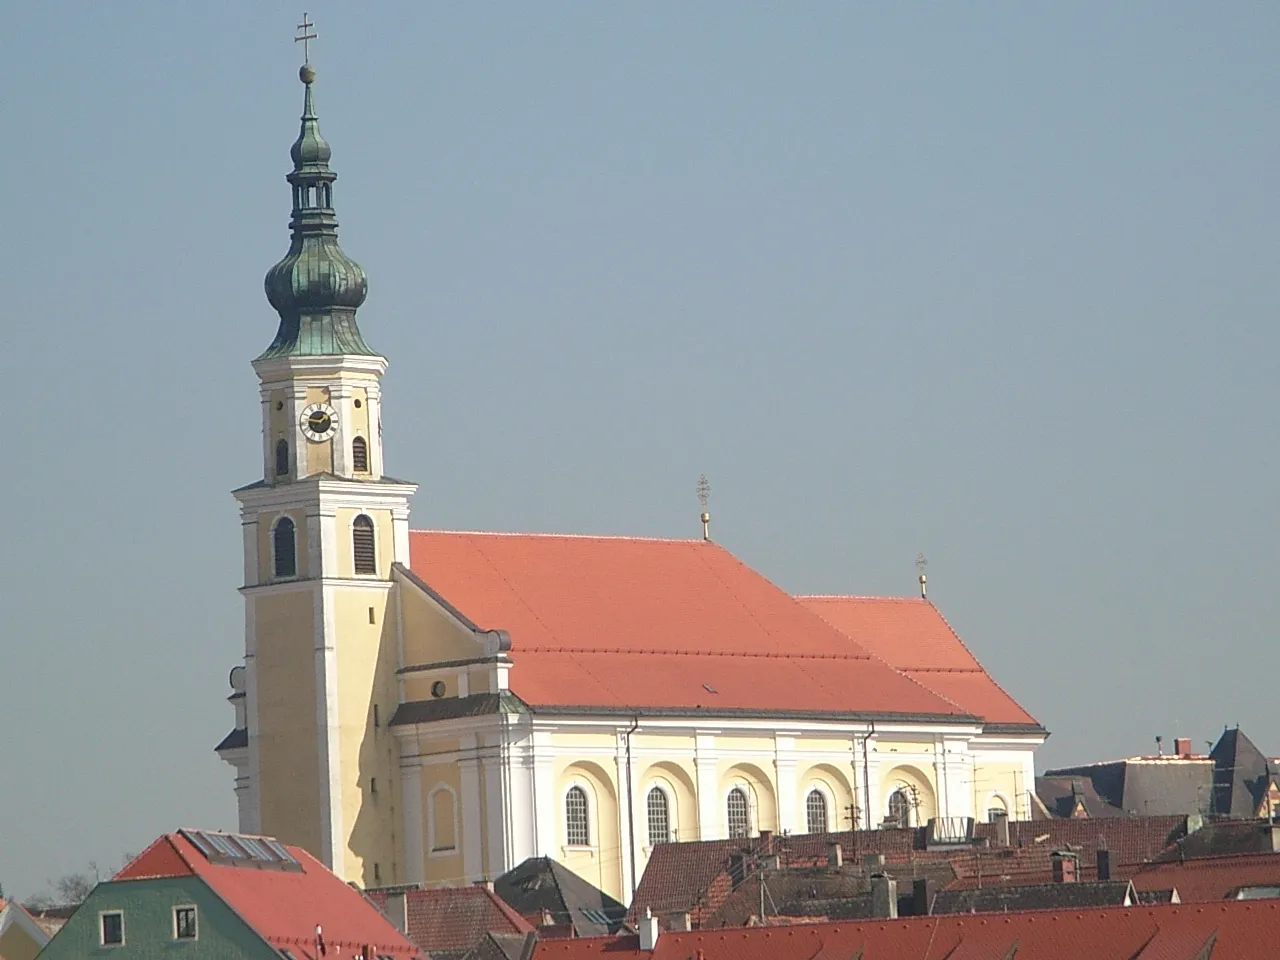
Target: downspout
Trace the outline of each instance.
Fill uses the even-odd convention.
[[[626,744],[627,807],[628,813],[628,837],[630,868],[631,892],[631,899],[633,902],[637,886],[634,826],[634,802],[633,798],[631,736],[639,727],[639,718],[635,715],[631,728],[625,732]]]

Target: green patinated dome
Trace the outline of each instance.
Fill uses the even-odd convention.
[[[290,225],[292,236],[289,252],[267,272],[264,284],[268,300],[281,317],[275,340],[259,359],[292,355],[376,355],[363,339],[356,322],[356,311],[367,296],[367,279],[362,267],[343,252],[337,240],[337,222],[332,201],[333,185],[338,176],[327,166],[332,150],[320,133],[313,98],[314,69],[308,63],[299,72],[306,89],[300,134],[290,150],[295,169],[286,177],[293,189],[293,209]]]

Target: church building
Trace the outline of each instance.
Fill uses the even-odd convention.
[[[361,885],[458,884],[498,876],[529,857],[550,857],[626,903],[656,843],[940,822],[953,829],[967,818],[1030,818],[1034,752],[1047,732],[986,673],[934,606],[922,598],[791,596],[712,540],[412,530],[409,513],[415,486],[384,472],[381,379],[388,362],[367,344],[355,318],[368,289],[364,272],[338,245],[331,149],[320,133],[313,98],[315,71],[306,64],[301,132],[292,148],[292,238],[288,254],[266,274],[266,296],[280,317],[276,337],[252,365],[261,381],[262,478],[238,490],[244,548],[245,658],[230,675],[236,724],[216,750],[234,770],[241,833],[271,835],[307,849],[344,879]]]

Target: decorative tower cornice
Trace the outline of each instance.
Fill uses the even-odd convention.
[[[291,245],[287,254],[265,275],[266,296],[281,318],[275,339],[258,360],[292,356],[377,355],[365,342],[357,326],[356,312],[367,296],[367,279],[363,268],[343,252],[337,240],[337,220],[333,207],[333,185],[338,176],[329,167],[331,148],[321,135],[314,105],[313,86],[316,73],[308,61],[298,72],[305,89],[300,134],[290,149],[294,167],[286,178],[292,187]]]

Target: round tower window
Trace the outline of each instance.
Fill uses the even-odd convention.
[[[445,696],[446,692],[446,684],[442,681],[435,681],[431,687],[431,693],[434,698],[441,698]]]
[[[358,409],[362,407],[362,401],[358,398],[354,400],[354,407]]]

